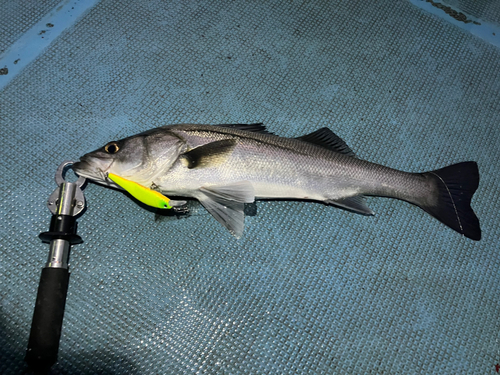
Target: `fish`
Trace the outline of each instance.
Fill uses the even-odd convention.
[[[280,199],[318,201],[368,216],[375,214],[366,203],[366,196],[388,197],[403,200],[419,207],[447,226],[466,237],[477,241],[481,239],[480,223],[471,206],[471,200],[479,185],[479,170],[476,161],[467,161],[420,173],[405,172],[358,158],[345,141],[328,128],[324,127],[311,133],[294,138],[281,137],[269,132],[262,123],[252,124],[206,125],[188,124],[168,125],[156,128],[119,140],[109,142],[102,147],[81,157],[72,167],[77,174],[102,185],[117,188],[121,187],[108,177],[110,173],[170,196],[197,199],[215,219],[223,225],[237,238],[242,237],[244,226],[244,205],[259,199]]]

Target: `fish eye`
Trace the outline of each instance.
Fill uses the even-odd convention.
[[[114,154],[118,152],[120,148],[117,143],[118,142],[111,142],[104,146],[105,151],[109,154]]]

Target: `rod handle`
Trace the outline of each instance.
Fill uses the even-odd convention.
[[[47,371],[57,360],[58,351],[68,286],[69,280],[69,270],[64,268],[51,268],[47,267],[42,269],[30,334],[25,360],[31,369],[36,372],[42,372]]]

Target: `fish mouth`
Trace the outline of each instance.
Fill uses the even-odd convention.
[[[87,162],[81,160],[81,161],[74,163],[72,166],[73,171],[78,175],[82,177],[89,178],[90,178],[91,165]]]
[[[107,171],[111,168],[112,162],[107,165],[103,165],[102,160],[85,156],[83,156],[80,161],[73,164],[72,168],[75,173],[80,176],[94,181],[103,184],[110,186],[115,186],[107,177]]]
[[[90,169],[90,165],[88,162],[81,160],[80,161],[73,163],[72,168],[77,174],[81,175],[85,173],[85,171]]]

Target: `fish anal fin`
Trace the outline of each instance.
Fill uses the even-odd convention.
[[[332,204],[364,215],[374,215],[374,212],[366,205],[365,196],[359,195],[357,196],[350,197],[339,199],[326,201],[326,203]]]
[[[320,146],[327,149],[350,156],[355,157],[355,153],[351,149],[346,143],[346,142],[334,133],[328,128],[324,127],[313,132],[309,134],[295,138],[297,139]]]
[[[183,154],[184,157],[187,161],[187,165],[189,169],[196,168],[202,168],[204,167],[218,165],[227,159],[227,158],[232,152],[236,144],[236,139],[225,139],[206,144],[193,149]]]

